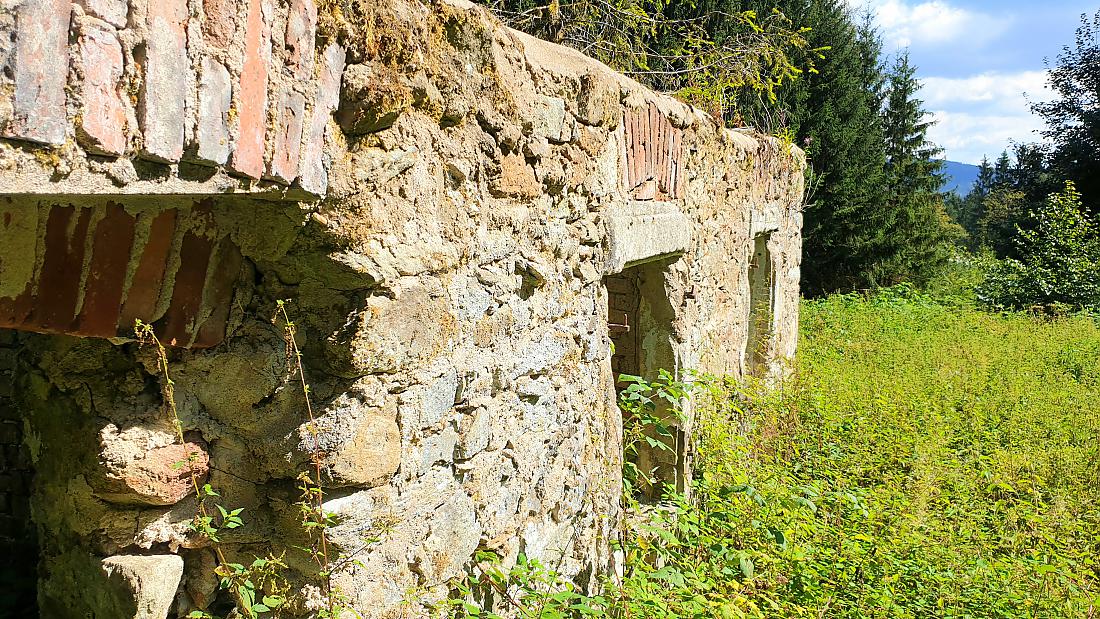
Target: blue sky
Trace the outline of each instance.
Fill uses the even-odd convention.
[[[847,0],[852,6],[871,8],[884,38],[888,54],[909,48],[911,60],[924,84],[921,95],[936,124],[929,133],[932,140],[945,149],[947,159],[976,164],[985,153],[993,160],[1014,141],[1028,142],[1042,139],[1036,132],[1044,126],[1041,120],[1029,112],[1028,100],[1044,100],[1052,97],[1046,86],[1044,58],[1053,59],[1064,46],[1071,44],[1082,13],[1092,14],[1100,8],[1100,0],[1089,2],[1074,0],[1033,1],[1019,0]]]

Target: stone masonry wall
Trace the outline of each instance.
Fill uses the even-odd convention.
[[[767,354],[778,369],[796,345],[803,160],[797,149],[766,136],[725,129],[699,110],[652,92],[579,53],[516,33],[464,0],[321,4],[305,0],[22,0],[0,17],[4,77],[0,78],[0,180],[0,327],[38,332],[22,336],[2,424],[18,427],[35,475],[29,504],[41,554],[37,595],[43,617],[178,617],[200,608],[223,613],[231,600],[216,588],[211,543],[188,528],[196,509],[185,474],[172,465],[190,450],[199,453],[195,468],[227,507],[242,507],[246,525],[225,534],[222,546],[231,561],[284,552],[294,601],[286,614],[305,617],[316,610],[316,565],[298,547],[308,543],[299,520],[296,476],[321,452],[326,470],[326,509],[336,513],[332,554],[354,559],[335,581],[364,617],[421,617],[451,593],[453,579],[471,571],[476,550],[494,550],[509,564],[521,553],[542,559],[588,590],[616,569],[613,546],[621,525],[622,424],[611,366],[607,278],[646,264],[635,341],[649,363],[741,376],[746,372],[750,309],[748,269],[756,235],[767,234],[773,273]],[[171,348],[170,367],[187,447],[178,446],[164,410],[156,358],[131,339],[133,318],[152,323]],[[288,300],[318,420],[313,436],[280,327],[271,321],[278,300]]]

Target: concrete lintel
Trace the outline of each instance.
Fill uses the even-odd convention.
[[[607,219],[609,242],[609,257],[606,274],[620,273],[624,268],[681,254],[687,250],[692,240],[692,222],[674,203],[654,202],[632,202],[624,208],[613,210]]]

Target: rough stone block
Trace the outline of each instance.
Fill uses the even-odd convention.
[[[620,117],[619,110],[619,86],[611,81],[594,73],[587,73],[580,79],[580,88],[578,94],[578,105],[577,118],[584,124],[596,126],[605,125],[613,129],[618,124],[616,120]]]
[[[173,444],[151,449],[112,472],[109,478],[111,489],[96,493],[102,498],[116,503],[166,506],[174,504],[193,493],[191,474],[192,469],[200,483],[204,482],[209,469],[209,457],[203,446],[196,443]]]
[[[542,137],[553,143],[561,143],[569,141],[572,133],[571,129],[566,123],[567,119],[565,101],[557,97],[539,95],[535,102],[535,110],[531,115],[532,131],[535,136]]]
[[[77,0],[77,2],[84,10],[88,14],[103,20],[118,28],[126,27],[129,5],[129,0]]]
[[[192,71],[187,55],[185,27],[188,13],[186,0],[159,0],[148,5],[148,39],[145,46],[145,70],[140,111],[140,120],[144,139],[142,154],[155,161],[174,162],[180,160],[183,150],[188,79],[183,78]]]
[[[16,18],[14,58],[14,97],[12,115],[4,133],[5,136],[45,144],[60,145],[65,142],[67,124],[65,86],[68,73],[68,27],[70,19],[71,5],[69,0],[25,0],[17,9]]]
[[[195,155],[199,160],[219,165],[225,164],[229,157],[230,149],[229,116],[232,99],[231,77],[228,70],[219,62],[210,57],[203,60],[203,68],[199,83],[198,98],[199,105],[196,137],[197,147]]]
[[[344,75],[340,106],[336,117],[345,132],[354,135],[363,135],[389,129],[414,102],[414,91],[399,72],[378,63],[365,63],[349,65]]]
[[[102,570],[106,574],[109,589],[107,598],[124,601],[107,612],[122,612],[126,614],[103,614],[120,619],[162,619],[168,615],[183,573],[184,563],[179,555],[155,555],[151,556],[129,555],[116,555],[102,560]]]
[[[278,120],[277,131],[274,142],[274,150],[268,171],[270,177],[280,182],[288,184],[292,183],[297,175],[301,148],[304,118],[305,100],[303,96],[296,92],[290,91],[283,94],[278,112]]]
[[[238,19],[238,0],[202,0],[204,19],[202,29],[204,42],[208,45],[222,49],[227,49],[232,42],[236,31]]]
[[[490,190],[495,197],[525,198],[530,199],[537,197],[541,192],[541,186],[535,177],[534,173],[528,165],[522,155],[517,153],[503,156],[500,162],[500,172],[492,179]]]
[[[271,51],[271,24],[273,9],[269,0],[249,0],[245,29],[245,57],[241,72],[236,104],[239,122],[238,137],[230,164],[231,170],[250,178],[259,179],[264,171],[264,151],[266,127],[267,81]]]
[[[86,148],[93,152],[112,155],[121,155],[126,151],[128,105],[123,93],[123,50],[114,31],[89,21],[82,25],[79,48],[84,71],[83,89],[83,106],[78,136]]]
[[[401,457],[401,437],[397,422],[394,418],[375,414],[366,414],[358,422],[350,438],[329,455],[326,463],[333,476],[336,483],[360,486],[375,486],[385,482],[397,471]]]
[[[313,0],[292,0],[289,9],[285,37],[288,64],[295,79],[303,81],[312,79],[314,63],[316,30],[318,16],[316,6]]]
[[[312,112],[299,167],[299,184],[304,190],[316,195],[322,196],[327,192],[329,157],[325,151],[325,137],[329,122],[339,102],[341,81],[345,60],[345,50],[339,45],[331,44],[323,51],[321,70],[317,80],[317,88]]]

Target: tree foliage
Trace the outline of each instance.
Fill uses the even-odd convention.
[[[1046,121],[1047,128],[1043,135],[1054,145],[1049,155],[1049,163],[1061,179],[1072,180],[1082,194],[1082,200],[1095,213],[1100,202],[1100,38],[1100,11],[1091,17],[1082,14],[1080,27],[1076,30],[1074,45],[1065,47],[1048,69],[1048,84],[1058,96],[1053,101],[1034,103],[1031,109]]]
[[[979,299],[988,305],[999,308],[1024,309],[1038,306],[1046,308],[1078,310],[1100,309],[1100,228],[1083,208],[1080,194],[1072,181],[1068,181],[1061,193],[1053,194],[1040,206],[1030,211],[1028,228],[1017,227],[1015,241],[1020,259],[1009,258],[993,269],[979,290]]]
[[[660,91],[675,93],[718,115],[736,116],[734,105],[739,91],[755,91],[772,100],[778,88],[802,74],[806,66],[812,67],[812,51],[806,37],[807,29],[799,27],[778,10],[759,12],[751,10],[693,10],[694,4],[662,0],[481,0],[509,26],[577,49]]]

